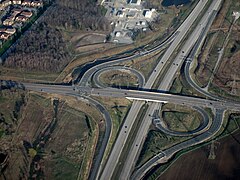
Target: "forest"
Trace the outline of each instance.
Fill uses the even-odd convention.
[[[92,0],[56,0],[56,3],[53,4],[52,8],[49,12],[48,16],[45,16],[45,21],[52,26],[67,29],[96,30],[101,30],[105,31],[109,29],[109,24],[105,17],[104,16],[104,8],[98,5],[96,1]]]
[[[70,53],[68,51],[66,47],[67,40],[63,38],[61,31],[104,31],[109,30],[109,24],[103,13],[104,9],[98,5],[96,1],[92,0],[55,0],[52,4],[40,18],[30,28],[13,46],[11,52],[9,52],[4,62],[4,66],[21,68],[24,70],[33,71],[60,72],[66,65],[71,59]]]
[[[17,43],[9,54],[5,62],[5,66],[10,67],[15,67],[24,69],[29,70],[33,70],[51,72],[49,71],[56,72],[60,71],[69,59],[70,57],[65,49],[65,44],[63,39],[59,30],[51,28],[46,24],[41,22],[40,24],[31,28],[22,38],[17,41]]]

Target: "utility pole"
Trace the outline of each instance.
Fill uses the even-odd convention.
[[[215,159],[216,158],[215,151],[215,147],[214,142],[213,140],[210,146],[210,152],[208,158],[209,159]]]
[[[216,143],[221,144],[219,142],[215,142],[214,139],[211,143],[210,147],[210,151],[209,154],[208,159],[210,159],[214,160],[216,157],[215,151],[217,148]]]
[[[237,88],[236,77],[236,73],[234,73],[232,86],[231,93],[231,94],[236,95],[237,93]]]

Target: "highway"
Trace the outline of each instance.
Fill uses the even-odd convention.
[[[169,156],[182,149],[183,148],[190,146],[191,143],[197,144],[202,142],[211,137],[216,133],[221,126],[222,120],[222,115],[223,109],[229,108],[233,110],[234,109],[240,111],[240,104],[236,104],[235,102],[226,102],[214,100],[208,100],[199,98],[182,96],[178,95],[174,95],[163,93],[150,92],[144,91],[116,89],[112,88],[98,89],[94,88],[79,88],[81,89],[80,93],[91,93],[91,95],[95,95],[99,96],[103,95],[105,96],[120,97],[129,97],[142,98],[155,99],[159,99],[159,101],[171,101],[175,103],[177,102],[181,104],[183,100],[187,103],[197,104],[198,106],[202,105],[204,107],[208,106],[211,107],[220,107],[216,114],[215,119],[213,125],[209,129],[209,130],[198,136],[193,139],[184,142],[184,144],[181,143],[163,152]],[[73,90],[75,87],[70,86],[52,85],[34,84],[24,83],[24,85],[27,89],[41,92],[45,92],[50,93],[54,92],[58,94],[61,94],[73,96],[79,96],[79,89]],[[159,154],[153,158],[146,164],[137,171],[134,176],[135,177],[141,176],[155,164],[161,160],[163,154]],[[135,103],[139,101],[134,101],[133,108],[137,108]],[[124,127],[125,131],[129,131],[128,127]],[[135,118],[137,117],[132,117]]]
[[[190,28],[200,13],[201,11],[205,6],[207,2],[207,0],[201,0],[196,6],[191,13],[182,24],[178,29],[176,32],[177,32],[176,36],[173,41],[164,54],[160,61],[155,68],[149,78],[144,87],[144,88],[149,89],[152,87],[155,81],[160,74],[160,73],[174,51],[178,46],[183,39]],[[114,147],[113,148],[106,165],[103,171],[101,178],[102,180],[109,179],[111,178],[123,148],[127,138],[128,138],[129,133],[124,133],[126,132],[122,129],[121,129],[119,134],[121,135],[118,137]],[[139,112],[141,106],[139,104],[138,109],[133,109],[131,108],[125,121],[126,123],[131,124],[131,128],[134,122],[131,117],[136,116]],[[121,175],[121,177],[125,177],[127,179],[129,178],[134,161],[130,163],[125,165]],[[136,157],[140,148],[140,147],[134,149],[134,151],[129,152],[128,157],[132,156]],[[120,138],[124,138],[124,141],[119,141],[123,143],[122,144],[118,145],[118,139]],[[141,141],[137,142],[135,140],[133,144],[141,144]],[[143,137],[147,136],[143,134],[142,135],[142,140],[138,139],[142,141],[143,141]]]
[[[111,151],[116,153],[113,154],[111,153],[106,166],[101,177],[103,179],[110,178],[116,166],[116,164],[120,155],[121,150],[122,150],[125,143],[130,132],[131,126],[132,128],[133,123],[132,119],[135,119],[143,103],[141,102],[136,102],[138,101],[134,102],[132,107],[129,112],[129,114],[126,119],[122,127],[129,127],[126,129],[128,130],[122,129],[121,129],[120,133],[114,146],[115,149]],[[183,34],[185,34],[190,27],[191,26],[187,23],[185,23],[189,25],[187,29],[186,26],[183,31],[179,32],[171,45],[166,52],[161,60],[161,61],[155,69],[149,79],[145,87],[152,86],[156,78],[160,73],[167,61],[170,56],[173,52],[184,36]],[[133,156],[129,152],[129,157],[133,157],[130,164],[129,162],[125,164],[129,165],[124,167],[123,174],[127,174],[128,178],[129,176],[132,168],[132,164],[133,164],[139,152],[139,148],[135,148],[136,150],[130,152],[135,152]],[[152,118],[146,117],[145,121],[148,125],[144,127],[146,127],[142,136],[140,135],[136,142],[137,143],[142,143],[145,136],[147,136],[143,134],[147,134],[148,127],[150,126],[151,119]],[[86,85],[88,78],[97,70],[102,68],[100,67],[93,67],[95,68],[89,70],[85,75],[85,82],[83,77],[80,84],[82,84]],[[137,99],[140,97],[130,97],[130,98],[134,99],[133,98]],[[103,65],[98,65],[101,66],[106,67],[105,64]],[[130,58],[126,58],[126,60],[132,59]],[[145,97],[141,97],[142,99],[146,99]],[[110,65],[114,63],[112,62],[111,61]],[[176,63],[176,66],[178,66],[178,63]],[[179,67],[175,67],[176,70]],[[154,110],[156,109],[152,108],[150,109]],[[200,29],[198,32],[201,33]],[[196,15],[195,18],[197,17]],[[87,73],[89,72],[90,74]]]
[[[186,59],[184,67],[184,75],[189,85],[199,92],[207,97],[211,98],[212,99],[221,99],[223,100],[224,98],[211,94],[203,88],[199,87],[193,80],[191,77],[190,73],[190,69],[192,64],[192,62],[199,48],[200,48],[204,41],[210,28],[210,26],[216,16],[217,12],[215,11],[211,17],[210,21],[207,25],[205,29],[203,31],[201,35],[193,47],[190,53]]]
[[[198,26],[198,27],[195,28],[193,32],[187,40],[186,42],[178,54],[173,63],[168,70],[164,77],[159,86],[159,89],[166,90],[168,90],[171,86],[173,80],[176,73],[181,66],[185,59],[192,49],[196,43],[200,38],[201,42],[205,37],[205,34],[212,23],[214,18],[215,18],[216,13],[218,10],[221,4],[221,0],[217,1],[213,1],[210,6],[208,10],[203,17],[200,22]],[[154,111],[153,107],[152,110],[153,111]]]
[[[201,40],[205,38],[205,36],[203,36],[203,32],[208,32],[204,30],[211,25],[215,16],[217,11],[221,4],[221,0],[215,0],[211,5],[208,10],[202,18],[198,25],[194,30],[193,32],[184,44],[174,61],[172,65],[168,70],[166,74],[161,82],[160,86],[159,84],[160,89],[165,90],[169,89],[171,85],[175,75],[188,55],[195,44],[198,40],[198,39],[202,39]]]
[[[168,69],[168,70],[160,84],[158,89],[167,91],[170,87],[176,73],[180,68],[185,58],[189,53],[191,49],[194,45],[196,41],[197,41],[203,30],[209,23],[212,18],[211,17],[213,12],[217,11],[220,5],[221,1],[213,1],[207,11],[201,19],[198,26],[195,28],[193,32],[184,44],[174,61]],[[149,88],[153,85],[157,76],[159,75],[165,64],[169,59],[179,44],[183,39],[189,29],[197,17],[201,10],[200,8],[205,7],[202,5],[208,1],[200,1],[195,8],[182,25],[179,29],[181,29],[176,37],[173,42],[167,50],[160,61],[160,62],[154,70],[150,77],[145,86]],[[129,179],[131,172],[132,168],[137,161],[128,161],[125,165],[122,172],[121,177],[124,176]],[[139,146],[134,149],[134,150],[129,152],[127,159],[133,156],[136,158],[142,148]],[[146,134],[140,133],[142,138],[136,138],[133,144],[141,144],[145,140]],[[152,115],[156,109],[150,104],[149,108]],[[180,28],[183,26],[184,30]],[[186,104],[186,102],[182,104]],[[147,125],[147,123],[143,125]]]
[[[208,0],[200,0],[198,4],[196,6],[191,13],[177,30],[178,33],[173,41],[171,45],[164,54],[161,60],[153,71],[149,78],[149,79],[145,86],[147,88],[151,88],[156,79],[159,75],[167,61],[169,60],[174,51],[178,46],[180,43],[184,38],[198,16],[205,6],[207,4]],[[187,53],[183,52],[183,55]],[[175,65],[178,66],[178,64]]]
[[[167,102],[181,105],[194,106],[206,107],[220,109],[230,109],[239,111],[240,109],[240,103],[236,102],[229,101],[213,100],[196,97],[192,97],[188,96],[171,94],[163,92],[152,92],[148,91],[132,90],[123,89],[107,88],[97,89],[99,88],[92,88],[88,90],[85,91],[90,91],[89,94],[93,96],[100,96],[125,98],[133,100],[141,101],[154,102]]]
[[[151,92],[149,91],[158,77],[165,67],[173,53],[180,44],[184,38],[201,11],[207,3],[207,0],[200,0],[198,4],[187,18],[174,34],[166,41],[153,49],[119,59],[112,59],[111,61],[97,65],[87,71],[83,76],[79,83],[80,87],[48,85],[24,84],[28,89],[36,91],[74,96],[96,96],[119,97],[127,98],[133,100],[133,104],[124,122],[106,164],[101,175],[100,170],[102,169],[101,162],[104,152],[104,148],[101,149],[102,156],[99,156],[97,165],[95,165],[92,171],[90,179],[111,179],[124,146],[130,133],[130,131],[141,108],[145,101],[149,102],[149,107],[134,141],[121,173],[120,179],[129,179],[135,163],[149,128],[152,122],[152,114],[161,108],[161,103],[165,103],[169,102],[177,104],[190,106],[209,107],[213,109],[218,109],[216,118],[223,116],[219,112],[225,109],[240,110],[240,105],[235,102],[231,102],[217,99],[211,100],[195,97],[190,97],[170,94],[162,92]],[[99,83],[99,76],[105,71],[114,69],[114,65],[120,62],[128,61],[138,57],[148,55],[159,50],[170,43],[170,45],[158,64],[153,71],[148,80],[143,88],[145,90],[130,90],[107,88],[87,88],[88,82],[92,77],[97,86],[102,87],[102,84]],[[160,90],[167,91],[171,84],[176,73],[192,49],[200,39],[204,39],[204,35],[212,22],[221,3],[221,0],[217,0],[212,2],[208,12],[204,15],[199,24],[188,38],[183,46],[166,73],[159,87]],[[134,178],[142,177],[144,173],[148,170],[155,164],[162,160],[162,158],[170,157],[171,155],[184,148],[184,142],[169,149],[165,150],[163,154],[159,154],[158,157],[155,157],[142,167],[134,174]],[[197,136],[197,138],[191,141],[187,141],[187,147],[192,145],[197,144],[210,137],[210,133],[215,133],[214,128],[220,124],[214,124],[209,128],[213,131],[206,131],[208,136],[200,136],[206,133],[205,132]],[[136,71],[130,71],[138,77],[141,86],[143,86],[145,82],[143,76]],[[198,133],[204,131],[208,124],[204,126],[192,133]],[[202,111],[202,116],[206,118]],[[110,133],[106,133],[109,138]]]

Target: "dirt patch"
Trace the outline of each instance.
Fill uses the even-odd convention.
[[[89,34],[79,39],[76,46],[78,47],[80,46],[91,45],[89,44],[103,43],[105,41],[106,37],[106,35],[105,34],[101,34],[93,33],[94,34]]]
[[[184,155],[177,160],[163,175],[158,178],[160,180],[173,180],[177,179],[181,180],[186,179],[194,179],[199,180],[204,179],[213,180],[217,179],[221,180],[226,179],[238,179],[240,174],[240,154],[239,156],[240,148],[240,132],[238,131],[237,133],[231,136],[225,138],[219,141],[220,143],[215,151],[216,155],[216,159],[212,160],[208,159],[208,156],[210,148],[211,147],[207,146]]]
[[[88,55],[91,51],[91,53],[102,51],[104,51],[110,48],[114,47],[114,45],[110,43],[98,43],[94,44],[89,44],[76,47],[76,53],[80,53],[82,54],[87,53]]]

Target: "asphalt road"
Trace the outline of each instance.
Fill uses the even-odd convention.
[[[159,51],[165,47],[173,41],[178,33],[177,31],[176,33],[175,33],[163,42],[150,50],[146,50],[126,57],[118,58],[110,58],[106,59],[107,61],[107,62],[99,64],[89,69],[85,72],[81,78],[79,83],[77,84],[80,86],[87,86],[90,79],[97,71],[102,69],[106,67],[110,67],[122,62],[129,61],[135,58],[143,56],[149,55],[152,53]]]
[[[176,73],[180,68],[185,58],[188,54],[201,34],[203,30],[208,23],[211,18],[213,11],[217,10],[219,5],[219,1],[214,1],[209,8],[201,20],[198,26],[194,30],[182,48],[180,52],[175,59],[168,70],[160,84],[158,89],[163,90],[168,90],[174,78]],[[199,3],[192,12],[186,21],[180,26],[178,35],[176,37],[173,42],[167,50],[157,66],[154,70],[146,84],[145,87],[150,88],[154,83],[157,76],[159,75],[165,64],[173,53],[174,51],[185,36],[188,30],[191,26],[197,17],[203,7],[205,7],[202,5],[208,1],[200,1]],[[121,177],[126,177],[124,178],[129,179],[131,172],[132,168],[136,162],[137,156],[142,146],[138,146],[138,148],[134,148],[134,150],[129,152],[127,159],[133,156],[136,158],[130,158],[133,160],[131,161],[126,161],[125,165],[122,172]],[[138,137],[135,139],[134,143],[141,144],[145,139],[147,131],[140,133],[142,138]],[[149,114],[153,114],[156,109],[153,105],[149,105]],[[147,126],[147,120],[143,126]],[[197,9],[198,6],[201,9]],[[184,23],[186,23],[185,25],[184,27]]]
[[[160,73],[174,51],[183,39],[195,20],[198,16],[198,15],[207,3],[207,0],[201,0],[197,5],[191,13],[183,23],[177,30],[177,34],[173,41],[167,50],[164,54],[160,61],[153,71],[144,87],[145,88],[150,89],[153,85],[156,79],[160,74]],[[117,162],[119,158],[123,148],[126,141],[122,141],[122,144],[117,145],[117,141],[114,146],[102,174],[101,179],[110,179],[118,162]],[[121,177],[125,177],[127,180],[130,176],[131,170],[133,165],[135,162],[133,161],[131,162],[125,163],[121,176]],[[132,125],[133,123],[132,119],[128,118],[128,116],[136,116],[140,109],[140,105],[138,109],[130,109],[130,110],[127,117],[125,121],[130,121]],[[136,159],[136,157],[139,151],[140,147],[140,145],[138,148],[134,148],[134,150],[129,152],[128,157],[130,157],[134,156],[135,158],[132,159]],[[134,144],[141,144],[146,134],[142,134],[141,137],[143,138],[138,138],[138,143],[135,139]],[[124,132],[121,128],[119,135],[124,134]],[[128,135],[129,134],[125,134],[124,138],[127,139]],[[118,136],[117,140],[122,137]],[[154,111],[153,107],[151,109]],[[145,133],[147,133],[146,130]]]
[[[193,60],[199,48],[200,48],[204,41],[206,37],[207,33],[211,26],[211,24],[216,16],[217,12],[215,10],[212,14],[211,18],[209,22],[206,26],[206,28],[202,31],[201,35],[195,44],[190,53],[186,59],[184,67],[184,75],[189,85],[202,94],[209,98],[219,100],[224,98],[217,96],[214,95],[209,93],[209,92],[204,89],[200,87],[195,83],[191,77],[190,72],[190,68]]]
[[[105,131],[103,139],[102,139],[100,148],[98,152],[97,151],[97,156],[94,158],[90,174],[89,180],[94,180],[99,178],[99,174],[102,168],[103,164],[102,160],[108,143],[109,142],[109,138],[111,133],[112,125],[112,120],[110,115],[106,108],[97,101],[89,97],[83,97],[86,99],[98,109],[104,117],[105,121]],[[96,155],[96,152],[95,153]]]
[[[100,89],[96,88],[92,88],[92,89],[87,90],[90,95],[95,96],[119,97],[124,97],[133,100],[143,101],[154,102],[168,102],[181,105],[194,106],[206,107],[220,109],[230,109],[239,111],[240,109],[240,103],[236,102],[228,101],[213,100],[196,97],[185,96],[181,95],[170,94],[162,92],[152,92],[148,91],[130,90],[122,89],[106,88]]]
[[[102,160],[104,153],[111,131],[111,117],[103,106],[88,96],[88,95],[97,96],[120,97],[124,97],[134,101],[113,148],[106,165],[104,168],[100,179],[111,179],[113,173],[115,169],[124,146],[130,133],[130,131],[135,120],[144,101],[149,101],[150,107],[147,111],[127,158],[120,179],[126,179],[130,178],[131,171],[137,159],[141,145],[147,134],[152,118],[153,112],[161,108],[160,102],[171,102],[177,104],[192,106],[194,105],[204,107],[216,108],[217,110],[214,122],[209,130],[199,135],[194,138],[174,146],[162,152],[154,157],[139,169],[133,176],[134,179],[142,177],[152,166],[162,160],[162,158],[168,158],[181,149],[200,143],[212,137],[218,130],[221,126],[222,120],[223,109],[240,110],[240,104],[233,102],[226,102],[222,100],[209,100],[193,97],[182,96],[156,92],[127,90],[115,90],[111,88],[97,89],[82,87],[61,86],[36,84],[24,84],[28,89],[36,91],[73,96],[75,97],[84,96],[102,112],[106,120],[106,130],[102,146],[93,166],[90,179],[98,179],[102,168]],[[143,51],[139,53],[126,57],[118,59],[110,58],[110,61],[102,64],[97,65],[87,71],[83,76],[79,84],[82,86],[86,86],[90,78],[98,71],[103,72],[105,67],[108,66],[110,70],[114,64],[121,62],[128,61],[134,58],[148,55],[159,50],[168,44],[171,43],[170,47],[166,51],[159,63],[155,68],[143,89],[151,89],[156,79],[160,74],[167,63],[170,57],[178,46],[185,36],[200,12],[206,4],[208,0],[200,0],[199,2],[192,12],[174,34],[162,44],[147,51]],[[207,28],[212,21],[220,4],[221,0],[213,1],[209,11],[205,14],[200,23],[188,39],[180,52],[168,70],[161,83],[159,89],[164,90],[168,90],[177,71],[178,71],[184,60],[194,46],[200,39],[204,39]],[[138,76],[142,86],[145,82],[139,73]],[[96,75],[96,82],[99,82],[99,76]],[[201,115],[205,116],[203,111]],[[197,130],[201,131],[204,129],[199,129]]]
[[[223,109],[217,109],[215,115],[215,117],[213,121],[214,122],[212,126],[205,132],[193,138],[176,145],[173,146],[167,149],[156,155],[148,161],[144,165],[140,167],[135,171],[131,177],[131,179],[138,180],[140,179],[154,166],[165,161],[170,158],[177,152],[181,150],[201,143],[211,139],[220,129],[222,125],[223,121],[223,117],[224,111]]]
[[[201,39],[201,41],[205,38],[205,34],[212,23],[214,18],[215,18],[216,13],[218,10],[220,6],[221,2],[221,0],[217,1],[213,1],[208,10],[203,17],[200,22],[198,26],[193,32],[187,40],[183,47],[182,46],[181,50],[175,59],[173,63],[168,70],[160,84],[159,89],[166,90],[168,90],[169,89],[171,85],[175,75],[178,70],[181,66],[185,59],[192,49],[196,43],[197,42]]]
[[[87,96],[89,95],[96,96],[100,96],[126,98],[133,100],[136,100],[140,102],[148,101],[149,102],[168,102],[176,104],[192,106],[208,107],[210,108],[223,109],[240,110],[240,103],[236,102],[229,101],[211,100],[202,98],[171,94],[163,92],[156,92],[133,90],[124,89],[106,88],[102,88],[76,87],[70,86],[54,85],[36,84],[26,83],[22,83],[27,89],[35,91],[56,94],[68,95],[70,96],[83,95]],[[132,108],[136,110],[136,107]]]
[[[203,32],[208,32],[204,30],[208,28],[207,27],[212,24],[214,15],[218,9],[221,3],[221,0],[214,0],[208,10],[202,18],[198,25],[194,30],[193,32],[184,44],[177,56],[165,75],[159,86],[160,89],[165,90],[169,89],[171,85],[173,80],[176,73],[179,69],[186,58],[195,44],[198,40],[198,39],[202,39],[206,36],[203,36]]]
[[[162,102],[162,101],[166,102],[170,101],[170,102],[174,101],[181,104],[191,104],[195,101],[190,102],[187,99],[187,102],[181,99],[173,100],[174,97],[170,98],[166,98],[166,94],[162,97],[160,99],[155,96],[152,92],[147,92],[150,94],[144,94],[143,92],[136,94],[136,92],[130,92],[128,91],[121,94],[123,92],[116,92],[108,89],[104,89],[108,93],[98,90],[94,89],[88,90],[81,89],[80,92],[81,95],[85,95],[90,94],[100,96],[110,96],[125,97],[136,100],[140,100],[141,102],[134,101],[133,106],[131,109],[123,127],[128,129],[121,129],[119,136],[115,144],[113,151],[116,156],[111,159],[112,152],[109,159],[112,163],[108,166],[108,162],[104,170],[107,172],[101,176],[102,179],[106,178],[110,178],[116,165],[118,159],[121,151],[124,145],[129,134],[129,130],[130,130],[133,123],[132,119],[135,119],[142,105],[142,99],[145,100],[154,102]],[[202,0],[199,6],[199,3],[190,16],[193,18],[188,17],[179,29],[175,35],[173,42],[164,55],[161,61],[155,69],[149,79],[145,87],[149,87],[150,88],[161,71],[166,62],[169,58],[180,42],[185,35],[187,31],[196,18],[198,14],[203,7],[203,4],[206,4],[206,1]],[[93,73],[102,68],[107,64],[103,63],[90,69],[86,72],[84,76],[87,77],[81,80],[80,84],[85,86]],[[134,55],[130,57],[124,58],[107,63],[110,66],[118,62],[121,62],[125,60],[129,60],[136,57],[140,55],[146,55],[150,52],[142,52],[144,53]],[[196,31],[193,42],[190,41],[190,45],[186,48],[190,49],[197,39],[196,37],[200,35],[202,30],[202,29]],[[183,58],[180,56],[179,61],[174,61],[173,67],[173,71],[178,68]],[[206,105],[212,106],[216,106],[215,102],[204,102],[200,101],[202,102],[197,104],[205,106]],[[64,88],[58,91],[61,94],[69,95],[72,93]],[[42,88],[41,91],[56,93],[56,89],[52,89]],[[127,168],[127,172],[128,176],[132,168]],[[143,139],[141,135],[139,137],[139,143]],[[167,80],[162,86],[166,86],[168,84]],[[216,104],[219,106],[226,106],[226,104]],[[147,133],[146,128],[142,130],[145,134]],[[227,107],[232,106],[227,103]],[[138,150],[134,150],[136,155]],[[182,51],[182,57],[185,52]],[[133,164],[129,162],[130,166]],[[153,110],[156,108],[150,108]],[[181,27],[183,29],[180,31]],[[187,55],[188,51],[186,51]],[[158,103],[151,103],[156,104]]]

